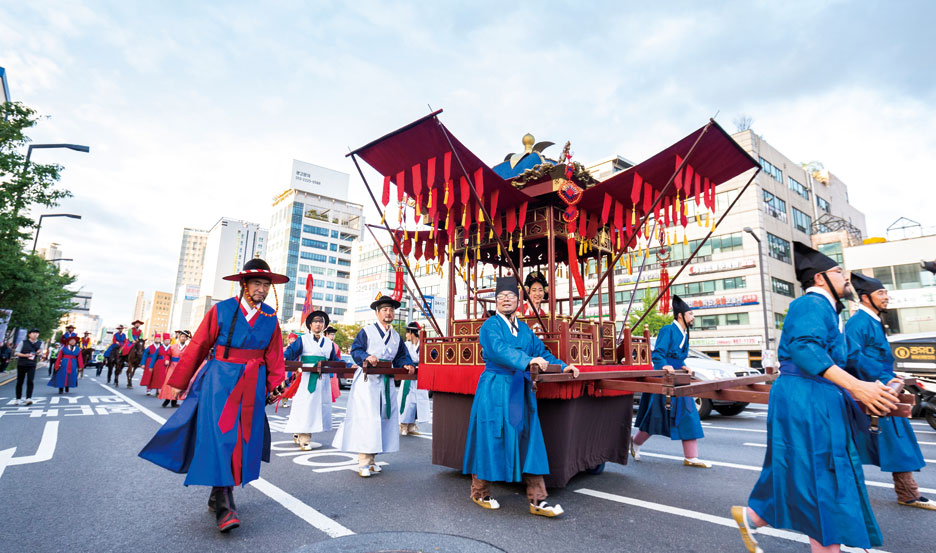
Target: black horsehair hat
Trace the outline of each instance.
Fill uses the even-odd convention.
[[[399,308],[401,304],[400,302],[394,299],[391,295],[378,292],[378,294],[374,301],[370,305],[371,310],[378,310],[383,304],[389,305],[395,309]]]
[[[405,328],[406,332],[411,332],[417,334],[422,330],[421,325],[415,321],[411,321]]]
[[[501,292],[508,291],[512,292],[519,297],[519,283],[516,277],[512,276],[506,276],[502,277],[498,277],[496,283],[495,296],[499,295]]]
[[[260,278],[268,280],[273,284],[281,284],[289,282],[289,277],[272,272],[269,265],[263,259],[255,258],[247,261],[240,272],[235,274],[223,277],[223,280],[232,281],[239,281],[251,278]]]
[[[305,326],[309,329],[311,329],[311,324],[313,320],[317,315],[323,318],[325,327],[328,327],[330,323],[330,319],[328,314],[321,310],[317,310],[309,313],[305,321]]]
[[[328,334],[337,333],[337,331],[334,327],[330,326],[327,326],[324,331],[324,334]]]
[[[802,285],[804,289],[810,286],[815,275],[829,270],[840,265],[836,261],[825,255],[802,243],[794,241],[793,246],[794,267],[797,280]]]
[[[674,318],[680,314],[692,311],[689,305],[677,295],[674,294],[672,297],[672,309]]]
[[[859,299],[863,295],[870,295],[877,290],[884,289],[884,286],[880,280],[869,277],[857,272],[853,272],[850,277],[850,281]]]

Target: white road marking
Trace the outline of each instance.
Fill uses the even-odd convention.
[[[936,442],[928,442],[918,441],[918,444],[921,445],[936,446]]]
[[[763,433],[767,433],[767,430],[738,428],[717,426],[712,425],[707,423],[702,423],[703,429],[726,430],[744,432]]]
[[[745,446],[765,448],[767,447],[767,444],[746,442],[742,444]]]
[[[720,466],[730,468],[761,472],[762,466],[757,466],[738,464],[726,462],[714,461],[707,459],[705,460],[709,462],[714,466]],[[666,459],[683,461],[683,456],[678,456],[647,452],[642,450],[640,452],[641,457],[654,457]],[[865,484],[869,486],[894,489],[893,483],[879,482],[866,480]],[[936,489],[924,488],[920,487],[919,492],[928,493],[936,494]]]
[[[322,531],[331,537],[340,537],[354,534],[354,532],[328,517],[266,480],[261,478],[249,484],[266,495],[314,527]],[[144,414],[160,424],[164,424],[166,420],[120,392],[92,378],[94,382],[136,407]]]
[[[597,498],[669,514],[693,519],[731,528],[737,529],[737,525],[733,519],[647,501],[589,489],[583,488],[574,491],[581,494]],[[757,530],[759,535],[770,536],[801,543],[809,543],[808,537],[802,534],[786,530],[765,527]],[[856,552],[861,552],[866,550],[857,548],[843,547],[841,551]],[[881,550],[873,549],[867,551],[871,553],[887,553]]]
[[[7,466],[29,464],[43,462],[51,460],[53,456],[57,442],[57,438],[59,421],[47,421],[41,437],[39,445],[35,454],[19,457],[13,456],[17,448],[15,447],[4,450],[0,450],[0,477]]]

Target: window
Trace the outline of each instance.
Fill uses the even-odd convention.
[[[764,172],[769,175],[773,178],[778,182],[783,183],[783,175],[781,170],[760,156],[759,160]]]
[[[790,244],[788,241],[767,232],[768,247],[769,255],[774,258],[787,263],[791,263],[790,252]]]
[[[334,299],[334,295],[332,294],[325,294],[325,301],[333,301]]]
[[[331,281],[325,281],[325,287],[329,289],[334,289],[335,285],[335,283]]]
[[[830,213],[830,206],[829,202],[822,198],[817,195],[816,197],[817,207],[827,213]]]
[[[328,245],[331,251],[338,251],[338,246],[336,243],[332,243]],[[351,251],[347,252],[350,253],[350,252]]]
[[[335,295],[335,299],[334,301],[338,303],[347,303],[348,301],[348,296],[344,295]]]
[[[344,316],[347,310],[346,308],[337,308],[337,307],[333,309],[333,314],[336,316]]]
[[[839,242],[833,242],[831,243],[821,244],[817,247],[819,252],[831,258],[840,264],[843,264],[844,260],[842,248],[842,244]]]
[[[792,208],[794,228],[804,233],[809,234],[811,233],[811,226],[812,222],[810,216],[794,207]]]
[[[716,292],[730,290],[741,289],[746,287],[745,277],[734,277],[730,278],[696,282],[671,286],[673,293],[682,297],[686,297],[712,295]]]
[[[762,190],[765,209],[767,213],[778,219],[785,222],[787,221],[786,202],[765,189]]]
[[[318,240],[302,238],[301,243],[303,247],[309,247],[326,250],[328,249],[328,243],[324,241]]]
[[[782,330],[783,323],[785,318],[785,313],[774,313],[775,329]]]
[[[771,283],[773,292],[776,293],[793,298],[795,295],[793,284],[789,282],[773,277],[771,277]]]
[[[336,257],[328,257],[328,262],[332,264],[335,264],[337,260]]]
[[[348,291],[350,286],[346,283],[342,283],[338,282],[339,283],[335,283],[335,289],[341,291]]]
[[[323,275],[325,274],[325,270],[323,267],[313,266],[309,271],[310,273],[319,275]]]
[[[303,225],[302,228],[303,232],[328,237],[329,233],[328,229],[322,228],[317,226],[309,225]]]
[[[323,300],[324,295],[320,292],[313,292],[312,295],[312,299],[320,301]]]
[[[340,266],[348,266],[348,268],[351,264],[350,260],[340,259],[338,259],[338,263],[336,263]]]
[[[331,236],[332,238],[336,238],[340,235],[339,234],[337,230],[332,230],[331,232]]]
[[[350,277],[350,272],[346,271],[339,271],[341,270],[337,271],[337,277],[343,279],[349,279]]]
[[[891,267],[877,267],[872,269],[872,273],[873,278],[880,280],[887,290],[894,290],[894,281],[891,269]]]
[[[913,289],[922,287],[920,276],[921,271],[919,263],[914,264],[898,265],[893,267],[896,284],[896,288],[900,290]]]
[[[327,258],[325,255],[315,253],[307,252],[301,252],[300,255],[301,258],[321,262],[326,262]]]
[[[808,200],[809,198],[809,190],[804,185],[788,175],[788,180],[789,188],[802,197]]]
[[[749,324],[749,313],[729,313],[727,314],[711,315],[697,316],[695,320],[696,324],[693,326],[697,326],[702,330],[713,330],[720,326],[736,326]]]

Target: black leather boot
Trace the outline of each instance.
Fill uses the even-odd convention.
[[[219,531],[226,532],[239,526],[240,522],[234,506],[233,499],[232,488],[228,487],[215,487],[212,494],[214,501],[216,520]]]

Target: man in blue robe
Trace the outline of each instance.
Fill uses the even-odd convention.
[[[848,349],[847,370],[859,379],[869,382],[879,381],[885,384],[900,380],[894,372],[894,358],[885,334],[881,316],[885,312],[889,302],[888,294],[881,281],[852,272],[851,281],[860,300],[858,310],[844,326]],[[886,417],[880,419],[878,424],[879,432],[862,436],[869,440],[858,440],[858,446],[865,464],[873,464],[892,474],[898,501],[901,505],[936,510],[936,503],[920,495],[912,473],[924,467],[925,462],[909,420],[902,417]]]
[[[807,293],[791,302],[781,335],[778,354],[781,374],[771,388],[767,423],[767,446],[761,474],[750,495],[747,507],[734,505],[731,511],[749,553],[762,552],[756,541],[756,528],[767,525],[802,532],[808,536],[813,552],[839,552],[841,544],[863,548],[879,546],[882,542],[881,532],[870,507],[855,435],[868,430],[867,419],[861,423],[862,415],[848,394],[877,414],[889,413],[895,406],[896,394],[879,382],[865,382],[851,376],[845,369],[847,356],[845,338],[840,329],[841,300],[852,297],[850,284],[842,268],[832,259],[799,242],[794,242],[794,266],[797,278]]]
[[[552,517],[564,514],[560,505],[551,506],[546,501],[547,495],[543,475],[549,473],[548,460],[537,411],[536,397],[531,385],[530,364],[536,364],[542,371],[549,364],[558,364],[577,378],[578,369],[559,360],[548,351],[543,343],[516,314],[519,303],[519,283],[515,277],[498,278],[495,295],[497,314],[487,319],[478,331],[485,368],[478,382],[471,411],[463,465],[463,474],[472,474],[471,499],[484,509],[499,509],[499,504],[490,494],[490,481],[525,482],[531,514]]]
[[[660,394],[642,394],[635,424],[638,430],[631,443],[631,453],[636,462],[640,460],[639,449],[652,434],[666,436],[673,440],[682,440],[685,466],[704,468],[711,468],[711,464],[698,458],[698,439],[705,437],[697,409],[693,397],[670,398],[670,404],[667,408],[667,398]],[[674,320],[672,324],[664,326],[658,334],[652,354],[653,368],[672,374],[677,369],[687,369],[685,363],[689,350],[689,332],[694,320],[694,316],[688,305],[678,295],[673,295],[672,306]]]

